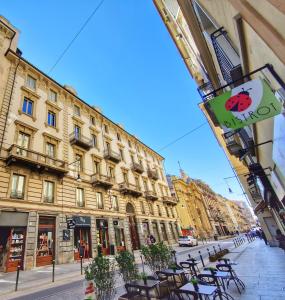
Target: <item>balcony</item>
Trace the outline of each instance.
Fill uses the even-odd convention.
[[[119,184],[119,189],[122,194],[126,195],[130,195],[136,197],[140,197],[142,195],[142,191],[141,193],[140,188],[135,185],[128,183],[123,183]]]
[[[8,151],[8,155],[6,161],[7,165],[15,164],[20,165],[27,167],[36,171],[42,172],[44,171],[57,174],[58,175],[64,175],[67,171],[67,167],[65,162],[48,156],[44,154],[27,149],[24,148],[17,145],[12,145]]]
[[[177,204],[177,199],[175,197],[171,196],[163,196],[163,200],[166,204],[175,205]]]
[[[115,181],[113,177],[107,176],[100,174],[93,174],[91,177],[91,181],[93,186],[101,187],[106,189],[110,189],[114,185]]]
[[[121,160],[121,155],[118,153],[114,151],[110,150],[106,150],[105,152],[104,150],[104,158],[111,161],[115,163],[119,163]]]
[[[150,178],[154,180],[158,180],[158,172],[155,170],[148,169],[148,174],[149,178]]]
[[[145,193],[145,197],[147,200],[151,200],[154,201],[158,199],[157,193],[152,191],[146,191]]]
[[[137,163],[134,162],[132,165],[132,170],[140,174],[142,174],[144,171],[143,166],[141,164]]]
[[[91,139],[90,139],[86,137],[81,134],[77,134],[74,132],[69,135],[70,140],[70,144],[72,145],[76,145],[86,150],[88,150],[92,147],[92,143]]]

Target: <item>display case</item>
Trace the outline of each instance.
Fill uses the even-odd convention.
[[[22,270],[23,264],[25,245],[25,228],[12,228],[11,231],[8,242],[8,249],[6,267],[6,272],[12,272],[17,270],[17,266],[20,264]]]

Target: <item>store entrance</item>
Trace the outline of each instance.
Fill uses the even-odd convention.
[[[88,258],[86,259],[92,258],[92,253],[91,248],[92,250],[91,243],[91,239],[90,228],[85,228],[75,227],[74,232],[74,259],[77,260],[81,258],[79,257]]]
[[[131,240],[133,250],[138,250],[140,247],[139,238],[137,228],[137,224],[135,215],[135,211],[133,206],[131,203],[127,203],[126,209],[127,215],[128,213],[129,228]]]
[[[105,219],[98,219],[96,220],[97,234],[97,240],[99,243],[98,248],[98,252],[102,251],[102,255],[109,255],[110,253],[109,237],[108,228],[108,221]]]
[[[22,227],[0,227],[0,272],[12,272],[17,270],[17,266],[19,265],[23,271],[24,260],[25,242],[26,228]]]

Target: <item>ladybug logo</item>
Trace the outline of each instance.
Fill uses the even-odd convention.
[[[242,91],[238,93],[238,94],[231,97],[226,101],[225,106],[225,107],[227,111],[236,112],[242,112],[249,108],[252,103],[252,100],[250,96],[248,91],[252,89],[251,88],[245,91],[243,87],[242,90]]]

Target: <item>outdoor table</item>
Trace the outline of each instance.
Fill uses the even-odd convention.
[[[186,260],[188,261],[182,261],[181,260],[180,265],[184,263],[185,263],[190,267],[193,269],[190,269],[191,273],[193,272],[195,276],[196,275],[197,277],[197,272],[199,272],[198,264],[200,263],[196,262],[195,262],[191,260]]]
[[[137,288],[140,292],[143,290],[145,291],[145,295],[148,300],[151,300],[151,297],[149,293],[150,291],[151,290],[157,287],[157,286],[160,282],[161,281],[148,279],[146,281],[142,280],[135,280],[130,282],[129,285],[130,286],[134,288]]]
[[[203,295],[208,296],[212,295],[213,293],[217,291],[217,287],[216,286],[206,285],[198,284],[198,290],[195,290],[193,284],[191,283],[187,283],[187,284],[181,287],[180,290],[185,291],[193,291],[197,293],[199,297],[200,300],[204,299],[202,297]]]
[[[224,280],[228,279],[229,277],[229,273],[227,272],[220,271],[216,271],[216,272],[212,274],[211,271],[207,270],[205,270],[200,274],[203,275],[212,275],[216,277],[221,279],[222,284],[224,292],[225,290],[226,292],[225,283],[224,285]]]
[[[185,271],[182,269],[166,269],[162,270],[163,273],[167,275],[172,276],[174,282],[176,287],[178,287],[180,286],[177,286],[177,282],[175,278],[175,276],[178,276],[180,278],[182,285],[183,283],[183,281],[187,280],[185,275]],[[183,280],[184,279],[186,280]]]

